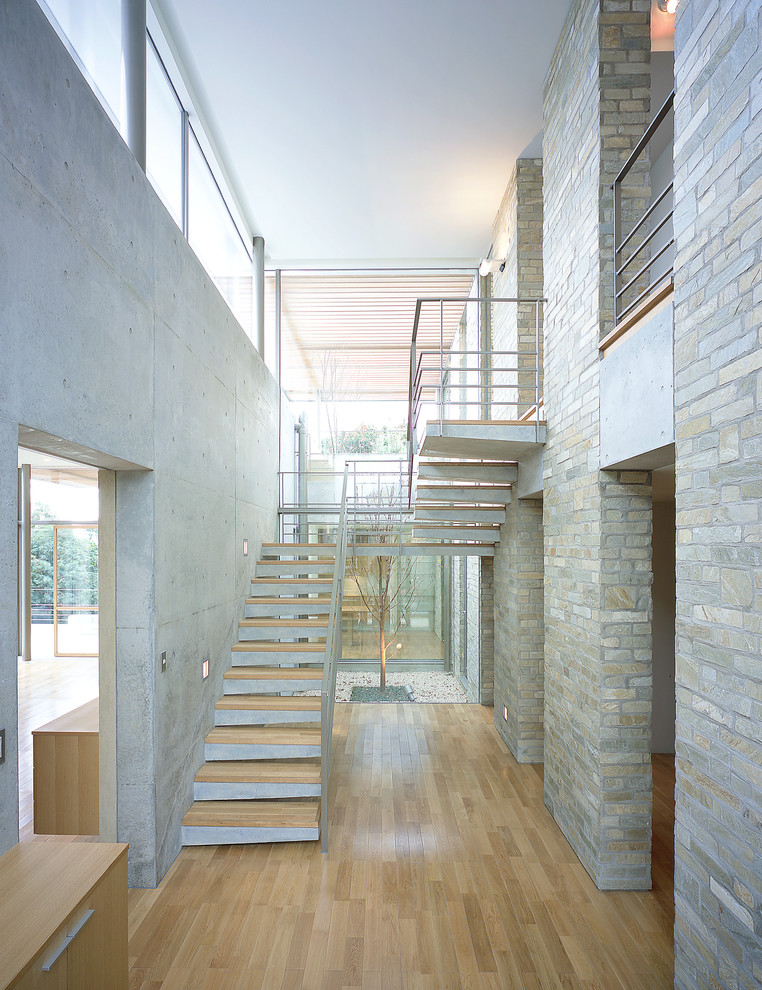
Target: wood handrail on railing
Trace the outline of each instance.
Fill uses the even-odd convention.
[[[342,610],[347,547],[347,486],[349,466],[345,464],[340,514],[336,542],[336,553],[323,675],[321,689],[321,802],[320,831],[322,852],[326,854],[328,847],[328,793],[330,777],[336,681],[336,674],[342,651]]]

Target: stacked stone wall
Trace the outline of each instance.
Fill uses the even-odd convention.
[[[479,703],[480,697],[480,574],[479,557],[466,557],[466,643],[465,672],[467,683],[467,693],[470,701]]]
[[[477,558],[479,562],[479,657],[480,667],[479,690],[479,700],[482,705],[491,706],[494,700],[494,573],[493,557]]]
[[[542,159],[518,159],[493,227],[493,252],[506,258],[505,270],[492,275],[492,295],[496,297],[532,299],[541,298],[543,289],[542,246],[543,205],[542,200]],[[494,418],[516,419],[536,403],[536,374],[537,332],[539,328],[540,377],[539,393],[542,397],[542,306],[537,312],[534,304],[495,304],[492,308],[492,346],[497,351],[520,351],[519,358],[495,358],[496,366],[509,364],[519,369],[513,373],[493,371],[493,381],[498,393],[495,400],[502,403],[507,399],[516,404],[508,407],[499,405]]]
[[[463,593],[463,559],[454,556],[451,560],[451,577],[450,581],[451,593],[450,622],[450,654],[452,669],[456,676],[461,677],[463,673],[462,666],[462,658],[465,654],[464,645],[462,641],[462,629],[461,614],[464,607],[465,599]]]
[[[762,167],[759,150],[762,143],[762,27],[759,3],[692,0],[678,8],[675,41],[675,387],[677,578],[676,657],[677,707],[676,743],[675,924],[676,985],[682,989],[762,986],[762,518]]]
[[[515,500],[506,510],[506,521],[501,528],[500,544],[494,559],[494,620],[495,624],[494,685],[495,725],[519,763],[539,763],[543,762],[544,657],[542,500]]]
[[[544,455],[545,613],[545,802],[599,887],[624,889],[650,887],[651,779],[647,737],[650,733],[650,617],[650,475],[603,475],[599,470],[599,339],[611,326],[613,310],[611,263],[613,236],[611,181],[646,126],[649,109],[649,5],[641,0],[578,0],[571,10],[546,83],[543,173],[544,201],[545,385],[548,438]]]

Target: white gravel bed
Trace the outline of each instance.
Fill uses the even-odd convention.
[[[459,680],[452,674],[434,671],[426,672],[387,671],[387,685],[410,686],[413,690],[415,701],[423,703],[468,703],[468,699]],[[337,674],[336,701],[349,702],[352,686],[377,686],[379,682],[379,672],[354,672],[338,670]]]

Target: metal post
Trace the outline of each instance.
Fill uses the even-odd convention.
[[[476,330],[477,352],[477,369],[476,373],[477,379],[477,384],[481,384],[483,389],[482,366],[482,362],[483,354],[480,352],[483,350],[482,333],[482,308],[483,304],[480,300],[476,305],[477,313],[477,326]],[[477,275],[478,295],[481,299],[485,290],[486,277],[483,279],[481,275]],[[483,395],[482,402],[479,407],[478,419],[486,419],[483,404]]]
[[[275,372],[278,388],[278,470],[283,471],[282,452],[282,399],[281,376],[281,270],[277,269],[275,273]]]
[[[257,235],[253,239],[254,323],[257,350],[264,360],[265,354],[265,242],[263,236]]]
[[[181,119],[181,227],[183,235],[188,239],[189,233],[189,167],[190,145],[190,125],[188,112],[183,109]]]
[[[613,184],[613,236],[614,240],[613,277],[613,324],[616,325],[618,321],[619,303],[619,279],[617,272],[620,266],[621,253],[619,249],[621,234],[621,187],[619,181],[615,180]]]
[[[121,0],[121,33],[123,92],[123,125],[126,142],[142,171],[146,171],[147,122],[146,39],[146,0]]]
[[[443,381],[444,377],[443,362],[443,300],[440,299],[440,369],[439,394],[440,416],[440,437],[443,433],[444,403],[444,394]]]
[[[540,342],[539,319],[539,300],[535,300],[535,348],[536,366],[535,399],[536,421],[536,442],[539,443],[539,428],[540,412],[539,408],[540,388]]]
[[[31,655],[31,464],[22,464],[18,471],[19,542],[19,573],[18,577],[19,593],[19,613],[18,617],[19,633],[19,655],[26,661],[31,661]]]
[[[307,509],[307,427],[304,421],[304,413],[301,414],[297,427],[299,434],[299,509]],[[299,512],[299,537],[296,543],[309,543],[309,531],[307,534],[307,540],[304,539],[304,522],[305,516],[303,512]]]

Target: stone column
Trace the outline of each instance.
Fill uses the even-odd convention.
[[[599,340],[613,325],[613,218],[611,182],[649,121],[649,5],[638,0],[578,0],[572,7],[547,78],[543,148],[545,332],[545,385],[548,437],[544,455],[545,625],[545,802],[592,877],[602,889],[640,889],[650,887],[650,763],[643,745],[646,724],[627,721],[643,717],[642,704],[650,699],[650,477],[602,474],[599,470]]]
[[[762,78],[762,15],[758,1],[718,4],[712,0],[692,0],[679,6],[675,34],[675,386],[677,559],[676,568],[676,691],[675,967],[676,987],[749,987],[762,985],[762,538],[762,354],[760,333],[762,294],[762,161],[759,156]]]
[[[505,258],[505,269],[492,275],[492,293],[495,297],[536,299],[543,295],[542,229],[543,225],[542,158],[518,159],[493,226],[493,256]],[[509,407],[497,405],[495,418],[517,419],[535,404],[536,392],[536,314],[534,304],[498,304],[493,305],[492,322],[493,347],[497,351],[519,351],[518,360],[506,357],[494,359],[497,365],[510,364],[519,368],[513,374],[493,372],[493,385],[498,386],[495,401],[499,403],[507,398],[518,404]],[[542,308],[539,314],[539,349],[542,356]],[[509,394],[499,386],[514,385]],[[544,384],[540,376],[540,396]]]
[[[506,521],[501,528],[500,545],[494,558],[495,624],[494,685],[495,725],[519,763],[542,763],[544,734],[544,678],[543,557],[542,499],[514,500],[506,509]]]
[[[479,701],[483,705],[489,706],[493,704],[494,696],[494,575],[493,558],[483,556],[479,559],[479,614],[480,622],[479,635],[480,681]]]

